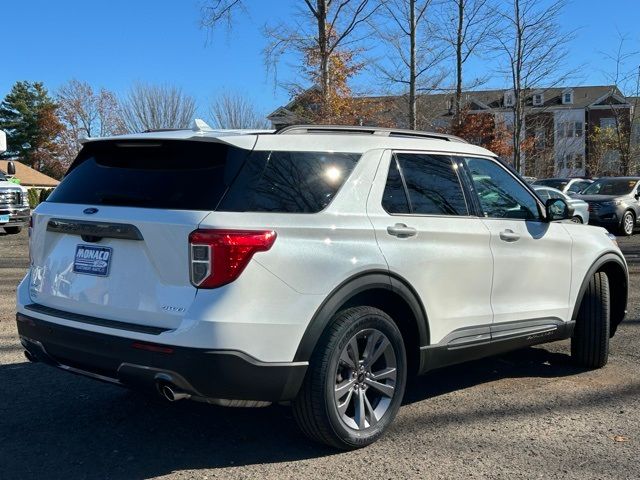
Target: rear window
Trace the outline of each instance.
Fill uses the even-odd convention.
[[[251,152],[219,143],[186,141],[119,141],[90,143],[84,148],[72,165],[61,183],[48,198],[48,202],[184,210],[259,211],[309,213],[320,211],[329,204],[357,163],[359,155],[335,153],[299,152]]]
[[[534,182],[534,185],[546,186],[548,187],[555,188],[561,190],[568,184],[568,180],[556,179],[546,179],[544,180],[538,180]]]

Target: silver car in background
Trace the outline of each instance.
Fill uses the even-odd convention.
[[[571,197],[565,194],[558,189],[549,187],[536,185],[534,183],[533,188],[546,205],[547,200],[560,198],[565,200],[567,204],[574,208],[574,212],[571,220],[576,223],[588,224],[589,220],[589,212],[588,203],[582,200]]]

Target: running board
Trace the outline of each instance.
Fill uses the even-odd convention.
[[[576,321],[566,322],[553,318],[549,318],[470,327],[456,330],[445,337],[439,343],[421,348],[420,374],[434,369],[503,353],[525,347],[564,339],[572,337]]]

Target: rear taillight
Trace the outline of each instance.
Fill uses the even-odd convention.
[[[255,253],[269,250],[275,241],[277,234],[273,231],[216,230],[199,229],[192,232],[189,237],[191,283],[195,286],[201,288],[216,288],[236,280]]]

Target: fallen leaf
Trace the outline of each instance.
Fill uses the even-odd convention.
[[[620,435],[616,435],[612,437],[615,442],[628,442],[629,440],[629,438],[625,436]]]

